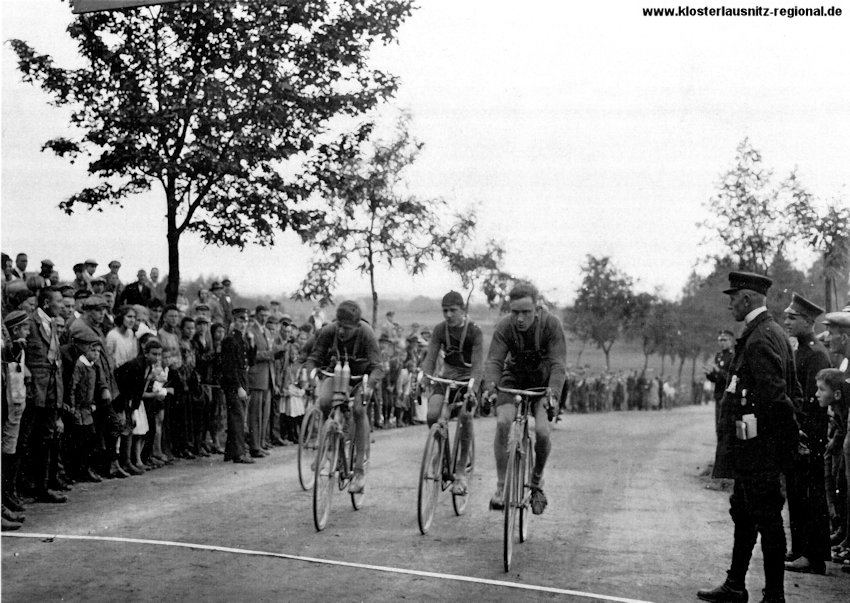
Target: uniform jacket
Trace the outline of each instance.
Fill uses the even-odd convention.
[[[823,454],[826,441],[828,422],[828,413],[826,408],[821,408],[816,398],[817,385],[815,377],[819,371],[831,366],[828,352],[823,344],[811,334],[798,338],[798,348],[795,354],[795,369],[802,393],[802,397],[795,403],[796,417],[802,432],[806,434],[811,452],[819,455]]]
[[[714,382],[714,400],[719,403],[728,382],[729,369],[731,365],[734,355],[731,350],[721,350],[715,355],[714,362],[716,369],[705,375],[709,382]]]
[[[40,407],[47,407],[56,408],[62,405],[64,392],[63,388],[61,354],[59,342],[55,326],[51,330],[49,334],[45,329],[36,310],[29,319],[30,323],[30,332],[26,342],[25,355],[25,362],[30,374],[30,386],[27,390],[28,398],[27,403]],[[50,360],[49,353],[52,338],[56,357]]]
[[[256,348],[249,347],[241,332],[235,330],[222,341],[221,354],[221,372],[220,381],[223,388],[231,389],[242,388],[248,391],[248,368],[254,360],[253,353]]]
[[[793,399],[799,395],[792,350],[787,336],[768,312],[764,311],[753,319],[736,342],[734,357],[727,386],[721,401],[720,419],[713,477],[742,479],[751,478],[774,478],[789,466],[798,443],[798,428],[794,415]],[[754,439],[741,440],[736,437],[736,421],[750,412],[756,416],[758,434]]]

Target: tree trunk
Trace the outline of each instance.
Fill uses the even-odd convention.
[[[666,353],[661,352],[661,375],[663,378],[665,369]]]
[[[692,360],[691,385],[691,398],[693,404],[699,404],[700,400],[701,399],[697,396],[701,396],[701,389],[697,389],[695,380],[696,378],[696,364],[697,358],[695,355]]]
[[[378,295],[375,288],[374,267],[370,262],[369,276],[370,274],[370,283],[372,298],[372,326],[376,331],[378,327]]]
[[[180,234],[178,231],[176,223],[176,202],[171,198],[171,194],[167,192],[167,203],[168,207],[167,218],[168,264],[169,268],[166,287],[166,303],[172,304],[176,302],[180,283],[179,248],[179,242]]]
[[[680,356],[680,361],[678,371],[678,382],[681,388],[682,378],[683,366],[686,358],[683,355],[681,358]]]
[[[583,341],[578,351],[576,362],[576,367],[580,366],[580,363],[581,357],[585,349],[586,343],[584,342]]]
[[[606,371],[610,371],[610,352],[611,346],[606,347],[604,345],[602,348],[605,356],[606,370]]]
[[[650,354],[645,352],[644,353],[645,360],[643,368],[644,373],[647,369],[648,367],[648,359]]]

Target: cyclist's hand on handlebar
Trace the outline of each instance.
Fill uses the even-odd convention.
[[[547,404],[547,417],[550,422],[557,417],[559,409],[559,401],[554,395],[551,388],[547,388],[546,396]]]

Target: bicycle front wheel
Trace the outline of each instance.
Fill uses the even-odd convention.
[[[315,471],[315,464],[318,453],[319,434],[322,426],[322,413],[317,407],[313,407],[303,418],[299,438],[297,455],[298,459],[298,473],[300,485],[304,491],[312,489]]]
[[[439,494],[441,490],[442,474],[442,442],[439,425],[434,424],[431,428],[427,437],[420,470],[418,493],[418,503],[417,507],[419,528],[423,535],[427,533],[431,525]]]
[[[519,538],[520,542],[525,542],[528,538],[529,525],[531,517],[530,500],[531,502],[531,489],[530,484],[533,468],[533,447],[530,437],[526,436],[523,442],[523,453],[519,463],[521,470],[520,480],[518,480],[520,496],[520,504],[518,512],[519,516]]]
[[[334,430],[335,425],[333,419],[328,418],[325,423],[320,433],[318,444],[318,453],[314,472],[313,489],[313,515],[315,528],[320,531],[326,527],[330,513],[333,490],[336,480],[338,442],[339,434]]]
[[[521,486],[519,475],[519,464],[520,460],[517,453],[516,437],[510,437],[509,442],[509,455],[506,470],[504,490],[504,541],[503,545],[504,571],[509,572],[511,567],[514,539],[514,531],[516,522],[517,508]]]
[[[470,441],[467,459],[464,467],[459,467],[460,454],[462,443],[463,429],[459,422],[455,433],[452,464],[452,474],[456,480],[458,475],[462,475],[466,478],[467,486],[467,493],[461,495],[452,493],[452,500],[455,513],[459,516],[464,513],[469,499],[469,491],[471,487],[471,480],[474,467],[474,438]]]

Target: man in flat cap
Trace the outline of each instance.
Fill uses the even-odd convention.
[[[816,376],[819,371],[831,366],[827,350],[814,334],[814,321],[823,313],[823,309],[794,292],[790,304],[784,311],[784,326],[790,336],[796,338],[798,345],[795,354],[795,369],[802,392],[802,398],[796,401],[796,417],[800,427],[801,446],[795,458],[792,470],[786,474],[786,486],[791,528],[791,547],[786,559],[786,569],[790,571],[821,574],[825,573],[825,561],[830,559],[829,540],[829,521],[824,480],[824,458],[828,421],[827,409],[821,407],[816,397],[817,389]]]
[[[45,259],[41,261],[40,273],[30,275],[27,279],[27,287],[32,291],[36,293],[41,289],[52,286],[51,279],[51,275],[55,264],[49,259]]]
[[[233,318],[232,313],[233,311],[232,300],[229,293],[230,280],[226,279],[228,284],[226,289],[222,283],[217,282],[213,282],[210,289],[221,312],[221,317],[220,322],[225,325],[225,328],[229,330]],[[219,321],[213,309],[212,320]]]
[[[765,584],[763,602],[768,603],[784,602],[784,563],[786,543],[782,515],[784,500],[780,484],[780,474],[787,471],[798,444],[798,432],[792,400],[798,395],[793,353],[788,337],[766,309],[765,296],[773,281],[765,276],[743,272],[730,272],[729,277],[730,287],[723,292],[729,296],[729,307],[735,320],[746,325],[736,344],[728,382],[722,401],[714,474],[714,478],[734,478],[734,488],[730,500],[730,514],[734,523],[734,541],[731,565],[724,583],[716,589],[698,591],[699,599],[714,602],[746,602],[748,598],[745,581],[753,548],[760,534],[764,561]]]
[[[73,270],[75,277],[71,284],[76,290],[91,290],[88,274],[85,269],[85,265],[82,263],[78,263],[73,266]]]

